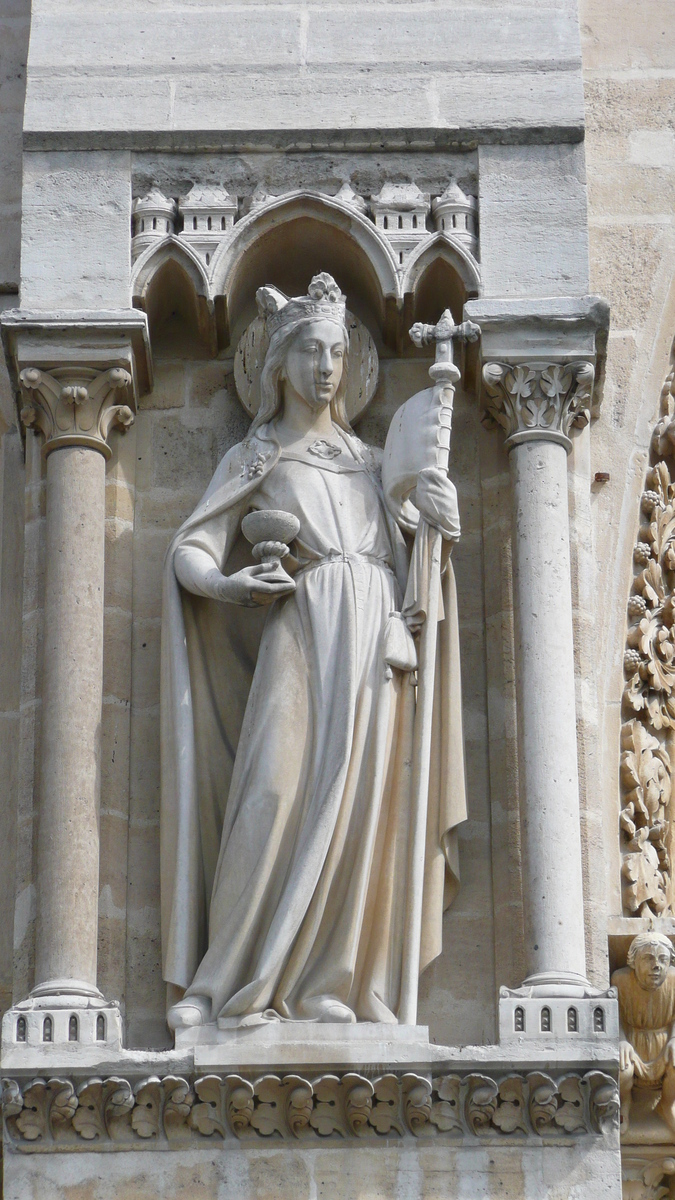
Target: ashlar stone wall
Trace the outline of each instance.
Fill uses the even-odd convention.
[[[586,781],[586,865],[588,940],[598,965],[606,954],[607,924],[622,913],[618,830],[620,733],[627,600],[633,573],[633,551],[641,518],[640,501],[648,459],[648,450],[675,333],[675,112],[671,46],[675,30],[672,5],[655,0],[641,5],[582,0],[580,10],[585,93],[591,289],[610,301],[611,315],[603,406],[598,420],[593,424],[587,449],[589,489],[576,502],[578,536],[573,540],[578,556],[578,703],[581,755]],[[596,481],[597,472],[610,475],[608,481]]]

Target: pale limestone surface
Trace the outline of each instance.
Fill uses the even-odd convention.
[[[19,255],[21,212],[21,163],[23,112],[25,93],[25,75],[31,7],[30,0],[9,0],[3,6],[0,22],[0,126],[2,132],[0,156],[0,211],[2,215],[3,233],[0,242],[0,297],[17,289],[19,279]]]
[[[387,5],[380,2],[249,6],[229,0],[205,8],[185,0],[169,0],[158,10],[128,1],[113,15],[102,0],[71,3],[40,0],[34,5],[30,79],[25,127],[33,133],[116,129],[127,139],[134,131],[177,130],[251,131],[407,128],[428,131],[434,129],[553,128],[577,136],[582,120],[578,26],[573,2],[543,7],[527,2],[506,10],[490,1],[472,5],[453,3]],[[273,119],[269,101],[269,77],[275,77]]]
[[[92,928],[90,907],[97,903],[97,799],[99,712],[102,697],[103,587],[103,520],[105,463],[102,454],[75,445],[48,456],[48,497],[46,539],[49,550],[45,614],[45,678],[43,700],[42,778],[44,786],[37,868],[40,875],[36,982],[68,977],[96,984],[96,942],[87,931]],[[87,671],[78,679],[75,668],[82,650]],[[73,729],[77,728],[82,737],[73,743]]]
[[[0,628],[0,644],[2,687],[0,691],[0,740],[3,769],[9,785],[0,792],[0,824],[3,829],[7,854],[6,867],[0,874],[0,913],[11,912],[14,906],[15,878],[16,794],[18,762],[20,663],[15,650],[21,639],[20,582],[23,566],[23,502],[21,498],[23,467],[20,438],[15,425],[13,397],[4,362],[0,366],[0,427],[2,431],[2,450],[0,454],[0,476],[2,480],[2,549],[0,553],[0,575],[1,607],[5,617]],[[0,212],[2,216],[0,239],[0,309],[16,305],[20,268],[22,133],[25,76],[30,20],[30,0],[15,0],[4,5],[0,19]],[[12,990],[13,958],[13,920],[1,919],[0,924],[0,1006],[4,1007]],[[26,893],[26,907],[30,909],[30,896]]]
[[[605,973],[607,916],[621,913],[619,846],[616,830],[619,790],[619,736],[627,599],[633,574],[633,551],[640,519],[639,507],[652,429],[658,418],[660,392],[668,370],[670,345],[675,334],[675,225],[673,202],[675,172],[668,149],[672,138],[673,83],[667,47],[672,40],[672,11],[669,4],[609,5],[600,0],[580,4],[586,109],[586,158],[588,175],[591,288],[607,297],[612,311],[603,406],[599,420],[576,438],[571,479],[573,571],[576,576],[577,694],[581,770],[586,782],[582,804],[584,819],[587,946],[591,979]],[[598,470],[611,474],[608,483],[594,483]],[[654,144],[662,146],[663,156],[654,166]]]
[[[123,152],[29,154],[24,159],[22,206],[22,264],[20,300],[23,307],[46,311],[61,307],[103,309],[129,306],[131,192],[129,178],[129,155]],[[45,224],[51,231],[47,253],[44,235]]]
[[[191,1200],[237,1200],[244,1196],[253,1200],[302,1200],[442,1200],[520,1200],[531,1195],[539,1200],[618,1200],[620,1188],[616,1147],[582,1144],[572,1147],[509,1149],[494,1146],[459,1150],[431,1146],[343,1149],[237,1149],[182,1152],[178,1158],[155,1151],[133,1154],[11,1155],[7,1162],[4,1200],[40,1200],[48,1187],[50,1200]]]
[[[619,846],[619,718],[626,607],[648,447],[675,326],[672,16],[667,0],[638,5],[582,0],[580,16],[584,59],[591,247],[590,290],[606,295],[613,308],[603,410],[591,429],[575,431],[568,465],[587,966],[592,983],[607,986],[607,917],[621,913]],[[244,435],[248,423],[233,392],[230,356],[212,360],[193,345],[186,356],[156,352],[157,382],[129,435],[112,438],[113,457],[107,468],[106,581],[98,985],[126,1007],[131,1045],[165,1045],[158,942],[157,737],[159,570],[169,535],[194,506],[221,452]],[[474,399],[460,393],[454,419],[453,473],[459,482],[463,540],[455,555],[462,622],[465,719],[471,817],[462,834],[462,888],[444,935],[449,954],[465,968],[458,976],[445,953],[422,978],[423,1014],[438,1041],[494,1040],[496,984],[517,985],[524,977],[508,461],[500,435],[480,429]],[[503,58],[510,34],[484,37],[486,14],[503,29],[504,8],[486,2],[450,64],[445,40],[430,33],[425,5],[411,5],[421,48],[411,59],[436,62],[409,76],[384,64],[364,78],[351,37],[339,80],[317,54],[316,29],[335,15],[298,6],[281,31],[273,49],[294,65],[279,67],[281,126],[301,111],[304,128],[353,117],[362,125],[435,127],[446,139],[448,123],[473,128],[508,119],[531,137],[534,126],[580,128],[581,100],[576,70],[558,70],[578,55],[577,33],[567,35],[567,8],[551,13],[529,4],[512,4],[508,20],[524,16],[528,33],[514,39],[514,62]],[[26,156],[24,252],[26,294],[33,306],[128,304],[130,172],[133,165],[139,195],[154,181],[177,197],[196,179],[212,179],[250,195],[261,177],[273,192],[296,186],[301,168],[336,188],[356,167],[355,189],[370,194],[382,186],[382,172],[368,154],[328,151],[320,164],[302,155],[246,152],[224,160],[195,148],[193,134],[178,134],[185,155],[159,153],[152,133],[130,161],[125,149],[76,155],[38,151]],[[54,129],[56,146],[90,121],[102,128],[162,126],[165,150],[175,129],[242,126],[244,93],[250,129],[270,127],[268,74],[225,77],[214,91],[213,76],[179,68],[186,20],[209,29],[190,43],[209,50],[200,66],[217,70],[228,45],[197,5],[175,6],[129,47],[140,6],[105,14],[116,30],[91,46],[85,70],[72,48],[86,43],[93,5],[39,2],[35,24],[36,73],[27,118],[38,139]],[[0,1004],[28,993],[34,978],[36,792],[39,785],[45,486],[38,438],[27,434],[25,467],[9,386],[0,382],[3,421],[0,613],[2,770],[0,820],[8,865],[0,874]],[[449,154],[439,173],[434,156],[392,155],[397,171],[431,193],[443,171],[474,185],[480,158],[482,272],[489,295],[562,295],[586,290],[584,152],[580,144],[528,147],[489,144],[465,155]],[[553,1158],[548,1192],[541,1151],[523,1152],[524,1165],[496,1149],[453,1153],[424,1147],[446,1173],[419,1193],[419,1155],[364,1171],[374,1152],[359,1150],[363,1187],[344,1195],[445,1195],[451,1186],[462,1200],[496,1193],[574,1198],[584,1194]],[[192,1157],[179,1167],[151,1152],[143,1185],[134,1176],[130,1156],[108,1154],[109,1175],[96,1155],[22,1157],[12,1198],[45,1194],[43,1170],[79,1198],[155,1195],[194,1194],[198,1178]],[[219,1182],[224,1157],[200,1156],[204,1195],[240,1195],[242,1179],[254,1197],[339,1194],[346,1154],[325,1151],[326,1166],[313,1179],[304,1151],[282,1169],[280,1152],[265,1151],[231,1183]],[[361,437],[381,443],[393,408],[424,384],[427,365],[386,352],[377,399],[359,426]],[[8,81],[15,163],[17,92],[27,14],[8,8],[11,36],[0,41],[11,62]],[[16,214],[0,241],[17,284]],[[123,65],[137,55],[131,76],[103,61],[111,46]],[[2,185],[17,206],[18,171],[7,170]],[[596,1197],[612,1171],[602,1165],[588,1187]],[[325,109],[302,107],[319,82]],[[552,51],[542,71],[532,70],[544,44]],[[305,53],[301,89],[295,87],[298,57]],[[485,75],[494,55],[506,71]],[[593,483],[595,471],[609,471],[609,483]],[[152,45],[159,46],[157,64],[146,61]],[[468,63],[473,38],[481,43]]]
[[[479,150],[481,249],[483,288],[485,297],[571,296],[588,292],[588,248],[586,224],[586,184],[583,146],[558,145],[505,147],[500,145],[481,146]]]

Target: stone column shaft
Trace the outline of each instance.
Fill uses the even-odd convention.
[[[33,996],[46,1002],[57,996],[69,996],[72,1003],[101,997],[96,986],[99,862],[100,732],[102,704],[105,530],[105,460],[111,455],[106,438],[114,422],[127,426],[133,419],[131,408],[119,402],[131,385],[131,374],[119,367],[103,371],[85,367],[58,367],[50,373],[29,366],[19,375],[26,403],[21,415],[26,425],[38,428],[46,437],[42,452],[47,458],[46,580],[44,624],[44,666],[41,727],[41,772],[38,829],[36,979]]]
[[[47,462],[46,579],[44,626],[44,670],[42,708],[41,798],[38,833],[38,889],[36,985],[68,979],[76,985],[96,986],[99,848],[98,807],[100,784],[100,727],[102,706],[105,462],[102,453],[71,445],[49,455]]]
[[[514,446],[509,455],[513,494],[513,574],[519,767],[523,801],[521,823],[524,881],[525,945],[528,983],[562,982],[569,974],[571,983],[584,984],[585,956],[576,731],[574,663],[570,569],[566,451],[561,445],[546,441],[532,441]]]
[[[567,435],[572,422],[587,423],[593,369],[590,363],[494,362],[484,365],[483,376],[489,398],[488,414],[505,428],[509,452],[513,505],[513,578],[524,907],[527,974],[524,984],[540,995],[582,995],[586,989],[582,870],[576,733],[575,688],[566,456],[572,445]]]

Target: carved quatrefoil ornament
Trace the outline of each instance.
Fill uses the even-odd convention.
[[[379,370],[379,359],[373,339],[363,323],[347,310],[346,323],[349,334],[348,383],[346,395],[346,408],[350,422],[356,422],[365,411],[372,399],[377,386]],[[260,405],[260,380],[269,342],[264,319],[257,317],[250,324],[239,341],[234,360],[234,377],[239,399],[251,417],[255,417]]]

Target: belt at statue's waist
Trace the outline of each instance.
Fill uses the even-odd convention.
[[[312,559],[302,563],[294,574],[295,579],[299,575],[311,569],[342,562],[348,563],[373,565],[390,573],[394,574],[392,565],[385,560],[373,555],[336,552],[316,559]]]
[[[648,1035],[652,1037],[656,1037],[660,1035],[668,1035],[670,1031],[670,1026],[662,1027],[664,1028],[639,1027],[627,1025],[627,1027],[634,1035]]]

